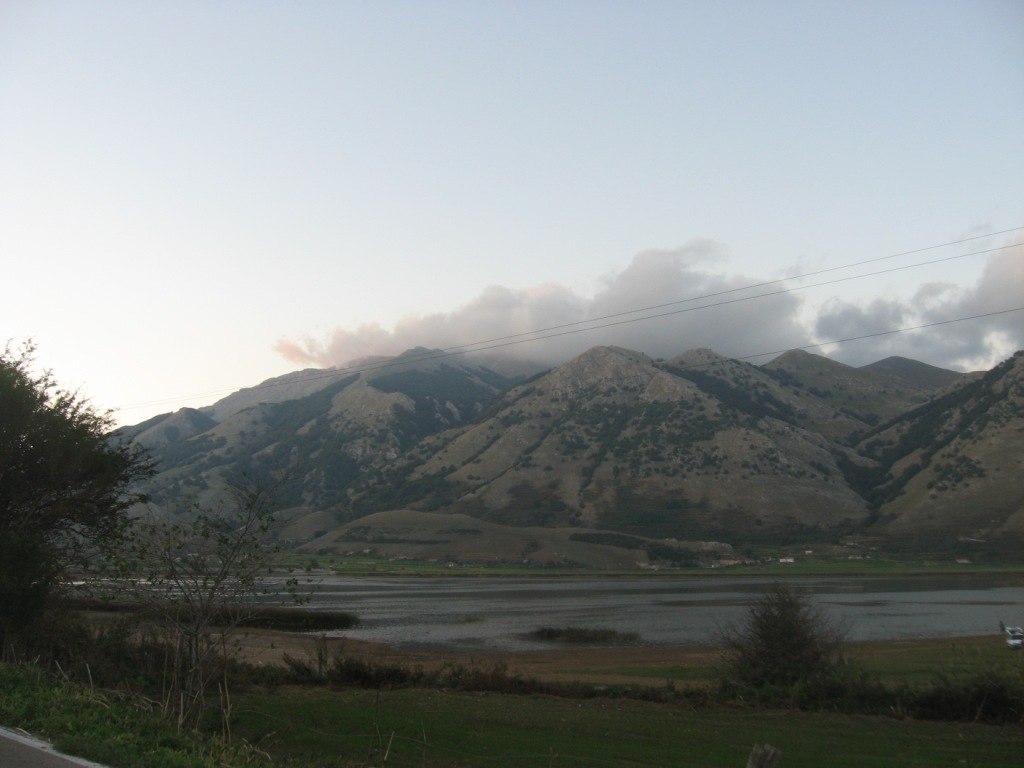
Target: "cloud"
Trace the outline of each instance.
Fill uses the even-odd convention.
[[[984,270],[975,286],[965,287],[947,283],[928,283],[921,285],[909,301],[879,300],[863,307],[842,301],[834,301],[824,307],[815,322],[815,335],[821,340],[846,339],[907,327],[937,324],[930,328],[878,337],[866,342],[849,343],[837,347],[832,356],[852,365],[860,365],[893,355],[908,357],[942,367],[961,370],[980,370],[990,368],[1024,346],[1024,311],[990,314],[1024,306],[1024,239],[1024,235],[989,256]],[[954,323],[946,321],[972,317],[978,318]]]
[[[711,240],[695,240],[678,249],[645,251],[635,256],[625,269],[606,275],[597,294],[587,298],[553,282],[522,290],[492,285],[473,300],[451,312],[405,317],[391,331],[371,323],[352,330],[338,328],[325,339],[279,340],[277,350],[291,361],[304,365],[339,367],[367,357],[396,355],[415,347],[461,350],[486,350],[543,365],[556,365],[595,345],[617,345],[663,358],[704,346],[726,356],[744,357],[802,347],[816,343],[873,336],[863,340],[811,349],[851,365],[862,365],[896,354],[956,370],[987,369],[1024,346],[1024,311],[949,324],[944,322],[1024,305],[1024,248],[1008,247],[991,254],[976,285],[967,287],[941,282],[922,283],[909,299],[878,299],[864,305],[834,298],[816,310],[812,320],[801,320],[803,295],[760,277],[727,273],[728,251]],[[892,334],[891,330],[939,323],[931,329]],[[771,356],[760,356],[751,362],[766,363]],[[1023,237],[1010,246],[1024,246]]]
[[[364,325],[353,331],[337,328],[326,341],[322,342],[308,336],[300,342],[283,339],[277,341],[275,349],[287,359],[300,365],[309,366],[332,367],[354,359],[378,355],[392,356],[404,350],[393,347],[394,338],[393,334],[374,323]]]
[[[303,365],[342,366],[368,356],[392,356],[417,346],[445,349],[485,349],[549,365],[557,364],[596,345],[618,345],[659,357],[672,356],[691,348],[708,347],[727,355],[740,356],[807,343],[808,333],[797,320],[800,299],[792,293],[759,298],[745,287],[762,281],[742,275],[719,274],[727,255],[721,245],[701,239],[675,250],[646,251],[637,255],[625,270],[605,276],[601,290],[590,299],[557,284],[549,283],[523,290],[493,285],[465,305],[449,313],[405,317],[390,332],[373,323],[354,330],[337,329],[325,339],[279,340],[275,348],[289,360]]]

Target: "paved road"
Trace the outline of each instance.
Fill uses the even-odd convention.
[[[104,768],[95,763],[57,753],[51,745],[5,728],[0,728],[0,767],[5,768]]]

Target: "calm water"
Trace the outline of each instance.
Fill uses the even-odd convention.
[[[516,651],[545,649],[552,646],[526,637],[532,631],[542,626],[604,628],[639,634],[642,645],[702,644],[712,641],[718,629],[742,618],[746,603],[772,585],[764,579],[634,578],[608,579],[548,578],[326,578],[322,581],[311,608],[344,610],[356,614],[362,622],[358,628],[333,634],[409,648]],[[925,577],[795,579],[788,582],[849,628],[849,638],[855,640],[969,636],[999,632],[999,623],[1024,624],[1024,586],[1008,586],[1008,580],[991,577]]]

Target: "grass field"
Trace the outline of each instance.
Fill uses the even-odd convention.
[[[420,690],[378,692],[361,690],[321,691],[282,689],[271,694],[253,693],[236,698],[234,733],[272,755],[277,765],[310,766],[345,765],[526,767],[533,766],[671,766],[715,767],[744,766],[753,743],[769,743],[783,752],[780,768],[861,767],[1021,766],[1024,732],[1021,727],[921,722],[882,717],[717,708],[702,709],[632,700],[600,699],[584,700]]]
[[[542,672],[542,678],[607,683],[604,698],[582,698],[410,689],[388,691],[301,689],[253,689],[236,697],[234,733],[273,755],[277,765],[494,766],[742,766],[754,743],[769,743],[783,751],[782,768],[801,766],[1019,766],[1024,764],[1024,722],[996,727],[976,722],[945,723],[918,721],[893,712],[879,717],[763,708],[732,704],[700,705],[701,697],[648,701],[614,696],[625,678],[661,690],[709,687],[714,675],[715,652],[688,651],[674,663],[668,653],[651,654],[654,664],[637,663],[644,649],[609,649],[507,657],[513,672]],[[1009,677],[1024,675],[1024,655],[1008,649],[995,637],[856,644],[848,648],[859,666],[893,686],[927,685],[939,678],[956,679],[986,671]],[[477,658],[477,666],[495,662],[491,659]],[[634,661],[632,665],[617,662],[621,656]]]
[[[985,574],[1005,576],[1012,583],[1024,584],[1024,566],[1013,564],[961,563],[951,559],[920,560],[887,558],[883,557],[860,559],[798,557],[793,563],[770,562],[761,564],[711,568],[706,567],[645,569],[632,568],[626,569],[576,568],[521,564],[487,565],[468,564],[450,565],[445,562],[396,559],[366,555],[345,556],[337,555],[312,555],[289,550],[280,554],[275,561],[276,569],[294,574],[309,571],[321,575],[325,573],[346,576],[374,575],[407,576],[496,576],[560,576],[575,575],[589,578],[610,577],[681,577],[710,578],[761,576],[769,578],[847,576],[980,575]]]
[[[994,726],[978,722],[931,722],[902,717],[898,712],[873,716],[758,708],[740,703],[701,703],[705,698],[671,695],[671,688],[702,687],[711,681],[714,654],[691,653],[674,661],[667,655],[654,656],[651,664],[638,663],[644,649],[629,649],[631,664],[618,661],[616,650],[544,654],[543,661],[552,679],[572,668],[572,677],[597,684],[626,676],[668,694],[662,702],[616,695],[618,684],[606,686],[602,696],[519,695],[410,687],[397,690],[253,685],[236,690],[231,699],[231,744],[220,742],[221,722],[213,716],[202,735],[182,734],[128,697],[63,683],[30,667],[0,667],[0,722],[20,725],[67,748],[116,768],[234,768],[238,766],[285,766],[291,768],[417,767],[642,766],[743,766],[753,744],[769,743],[784,753],[779,768],[806,766],[899,766],[988,768],[1024,765],[1024,722]],[[1024,654],[1008,650],[997,637],[975,639],[858,644],[851,649],[861,665],[896,685],[926,684],[938,676],[972,675],[983,669],[1008,677],[1024,675]]]
[[[1009,650],[999,635],[978,638],[924,639],[897,641],[848,643],[844,650],[851,663],[887,685],[918,685],[930,683],[940,677],[953,678],[989,671],[993,674],[1024,679],[1024,653]],[[666,681],[694,685],[710,684],[715,674],[713,660],[704,661],[694,654],[684,663],[636,664],[634,656],[633,663],[601,665],[577,670],[576,678],[596,682],[606,679],[647,679],[653,684]]]

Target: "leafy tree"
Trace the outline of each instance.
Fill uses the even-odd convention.
[[[86,399],[59,387],[50,372],[33,373],[35,347],[29,342],[16,351],[8,343],[0,355],[0,646],[4,655],[31,635],[32,624],[41,617],[74,570],[87,567],[96,553],[106,551],[125,530],[128,509],[144,497],[130,490],[133,482],[152,473],[151,462],[142,450],[112,438],[112,415],[95,411]]]
[[[726,650],[721,679],[728,686],[760,688],[772,686],[788,687],[800,682],[829,677],[836,671],[844,635],[842,628],[808,600],[785,584],[778,583],[750,606],[744,623],[724,633],[722,640]]]

